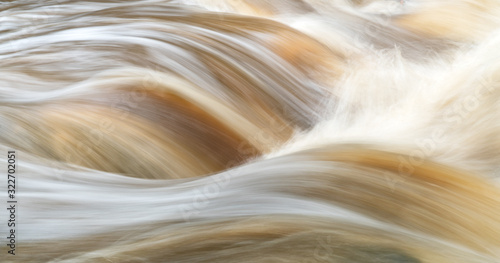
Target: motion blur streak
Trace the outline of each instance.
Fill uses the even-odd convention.
[[[16,150],[18,161],[18,195],[16,256],[9,255],[3,243],[0,262],[304,262],[471,263],[500,262],[500,2],[495,0],[398,1],[300,0],[212,0],[47,1],[24,0],[0,3],[0,151]],[[2,222],[1,237],[10,235]]]

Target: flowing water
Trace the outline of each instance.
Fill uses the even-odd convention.
[[[0,231],[3,238],[1,262],[253,262],[424,263],[500,262],[500,29],[500,3],[496,0],[398,0],[207,0],[49,1],[19,0],[0,3],[0,147],[5,172],[12,159],[7,153],[15,150],[16,197],[9,198],[6,172],[2,201],[8,209],[16,198],[15,212],[3,214]],[[15,229],[15,247],[12,243],[11,231]],[[8,224],[13,214],[16,226]]]

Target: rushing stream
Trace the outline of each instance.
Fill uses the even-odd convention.
[[[297,263],[475,263],[500,262],[500,3],[496,0],[357,0],[207,0],[49,1],[21,0],[0,2],[0,141],[1,171],[0,262],[38,262]]]

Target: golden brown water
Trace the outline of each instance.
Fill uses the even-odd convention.
[[[277,0],[61,1],[16,1],[0,3],[0,149],[17,151],[16,255],[9,254],[8,238],[3,238],[0,262],[332,262],[344,263],[500,262],[500,52],[500,2],[492,0],[420,1]],[[0,236],[9,237],[8,214],[2,218]],[[1,163],[7,168],[8,158]]]

